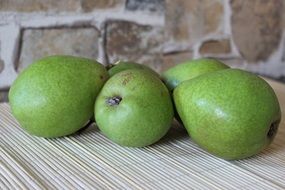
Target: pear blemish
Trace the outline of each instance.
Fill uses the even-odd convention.
[[[273,122],[270,126],[269,130],[267,134],[267,137],[270,139],[272,139],[275,135],[278,129],[278,126],[280,121],[275,121],[277,122]]]
[[[118,96],[114,96],[114,97],[107,98],[106,103],[111,106],[114,106],[119,105],[122,100],[122,97]]]

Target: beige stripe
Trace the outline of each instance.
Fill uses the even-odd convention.
[[[283,125],[280,129],[278,135],[271,146],[255,157],[239,161],[226,161],[212,156],[193,143],[184,130],[180,128],[173,128],[168,138],[164,139],[155,145],[143,148],[126,148],[115,144],[102,135],[95,125],[79,134],[67,137],[55,139],[46,139],[31,136],[22,130],[11,114],[8,104],[0,104],[0,189],[125,189],[285,189],[285,158],[284,139],[285,131]]]

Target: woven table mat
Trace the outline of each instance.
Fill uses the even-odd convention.
[[[126,148],[115,144],[103,136],[95,125],[81,132],[68,137],[53,139],[46,139],[32,136],[23,131],[11,114],[9,104],[0,104],[0,189],[126,189],[225,189],[285,189],[285,124],[284,120],[285,96],[285,86],[278,83],[270,82],[278,96],[281,105],[283,116],[279,131],[273,143],[265,150],[256,156],[238,161],[226,161],[215,157],[200,149],[189,137],[183,128],[174,123],[170,131],[164,138],[154,145],[142,148]]]

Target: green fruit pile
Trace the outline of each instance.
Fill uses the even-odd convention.
[[[257,154],[271,143],[276,135],[281,118],[280,106],[273,90],[263,79],[251,73],[237,69],[232,69],[219,61],[212,59],[200,59],[188,61],[171,68],[160,75],[148,67],[137,63],[125,62],[119,62],[106,68],[101,64],[93,60],[69,56],[50,56],[37,61],[22,72],[15,81],[10,90],[9,97],[12,113],[24,129],[30,134],[42,137],[52,138],[70,135],[83,128],[88,121],[95,117],[95,122],[103,134],[117,144],[130,147],[142,147],[150,145],[156,142],[164,136],[170,128],[174,115],[185,127],[192,139],[203,149],[216,156],[229,160],[241,159]]]

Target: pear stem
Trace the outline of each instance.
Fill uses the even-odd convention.
[[[107,70],[109,70],[113,67],[117,65],[122,61],[120,60],[117,61],[113,63],[108,64],[106,67]]]

